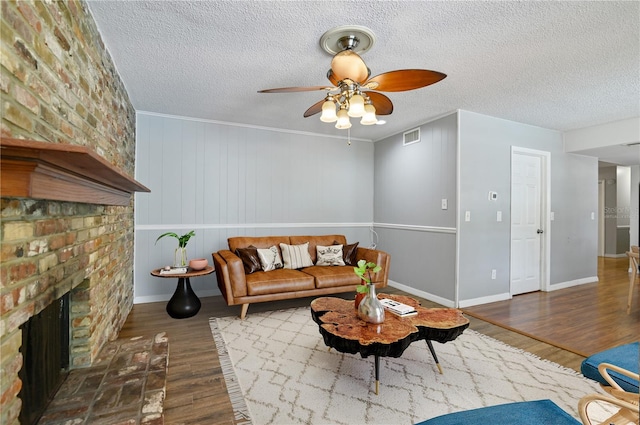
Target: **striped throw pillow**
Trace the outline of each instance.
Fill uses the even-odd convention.
[[[298,245],[289,245],[281,243],[280,244],[285,269],[298,269],[313,266],[312,260],[308,251],[309,242]]]

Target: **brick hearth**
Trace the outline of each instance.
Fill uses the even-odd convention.
[[[76,369],[71,372],[38,423],[39,425],[68,424],[129,424],[160,425],[164,423],[162,412],[165,393],[168,362],[168,339],[163,332],[152,338],[119,339],[106,345],[91,367],[84,369]]]

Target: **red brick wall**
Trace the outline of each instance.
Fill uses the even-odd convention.
[[[22,366],[20,325],[66,292],[71,292],[71,365],[76,368],[89,365],[104,343],[115,338],[132,307],[133,295],[133,242],[134,232],[133,201],[126,207],[2,197],[0,201],[0,367],[0,424],[17,424],[21,403],[17,395],[21,386],[17,373]],[[135,112],[86,5],[80,1],[1,0],[0,84],[1,112],[0,132],[1,136],[87,146],[124,171],[133,176],[135,155]]]

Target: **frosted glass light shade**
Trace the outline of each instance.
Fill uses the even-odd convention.
[[[334,102],[330,100],[328,100],[323,103],[322,108],[322,114],[320,118],[321,121],[329,123],[337,121],[338,118],[336,114],[336,106]]]
[[[364,97],[359,94],[355,94],[350,99],[349,103],[348,116],[356,118],[361,117],[365,114],[364,101]]]
[[[377,118],[375,114],[376,111],[374,106],[372,104],[368,104],[364,105],[364,107],[365,112],[361,119],[360,124],[365,125],[372,125],[377,123]]]
[[[346,129],[350,128],[352,124],[351,123],[347,112],[346,109],[340,109],[337,114],[337,121],[335,127],[338,129]]]

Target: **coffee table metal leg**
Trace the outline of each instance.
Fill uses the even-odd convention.
[[[375,355],[375,375],[376,385],[375,392],[377,396],[379,393],[379,356],[377,355]]]
[[[440,374],[443,374],[443,371],[441,366],[439,362],[433,346],[431,340],[428,340],[427,338],[426,342],[431,353],[433,357]]]

